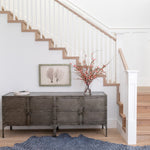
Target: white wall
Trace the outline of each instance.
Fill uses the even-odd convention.
[[[48,42],[35,42],[35,38],[34,33],[25,33],[21,32],[21,24],[15,24],[7,23],[7,19],[6,15],[0,14],[0,100],[2,95],[12,91],[18,91],[23,90],[36,91],[36,92],[40,91],[51,92],[55,91],[59,92],[62,91],[66,92],[77,91],[84,91],[84,85],[81,81],[77,80],[76,74],[72,71],[72,85],[67,87],[40,87],[38,81],[39,81],[38,72],[38,64],[62,64],[75,63],[75,60],[63,60],[61,51],[48,51]],[[102,82],[102,78],[95,80],[92,84],[92,91],[104,91],[108,96],[108,127],[116,128],[117,109],[116,111],[117,106],[116,101],[116,87],[103,87]],[[1,111],[1,101],[0,103],[0,113]],[[1,113],[0,115],[0,121],[1,119]]]
[[[130,69],[138,70],[139,71],[138,78],[138,86],[150,86],[150,71],[147,67],[150,63],[150,58],[149,60],[150,52],[150,8],[150,1],[148,0],[120,0],[104,0],[106,1],[102,0],[101,1],[97,0],[81,0],[83,1],[77,0],[71,0],[73,4],[77,5],[77,6],[83,10],[84,10],[93,17],[100,21],[105,25],[109,27],[113,27],[111,29],[112,32],[116,32],[118,36],[117,40],[118,47],[122,49],[125,55],[129,68]],[[70,1],[70,0],[69,0],[61,0],[66,2]]]
[[[84,10],[89,14],[97,19],[106,25],[113,28],[150,28],[150,5],[150,1],[148,0],[62,0],[65,1],[69,1],[73,3],[83,10]]]
[[[126,33],[118,34],[118,47],[122,48],[123,51],[128,65],[129,67],[129,69],[137,70],[139,71],[138,76],[138,86],[150,86],[150,71],[149,67],[150,63],[150,33],[146,32],[148,33]]]

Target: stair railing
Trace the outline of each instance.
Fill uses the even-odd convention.
[[[128,67],[126,60],[122,51],[122,49],[119,49],[118,54],[119,59],[118,60],[118,72],[119,70],[117,77],[118,81],[120,84],[120,90],[119,88],[120,94],[120,101],[123,105],[123,109],[122,111],[123,117],[126,117],[126,121],[121,123],[122,122],[118,122],[118,124],[123,125],[123,130],[124,128],[126,132],[122,132],[123,135],[124,133],[123,137],[126,137],[125,141],[126,140],[128,144],[136,144],[136,138],[137,116],[137,71],[135,70],[130,70]],[[122,121],[124,121],[123,118]],[[120,118],[119,120],[121,120]]]
[[[117,54],[116,47],[116,39],[115,35],[110,32],[103,29],[91,21],[90,17],[87,17],[72,6],[66,3],[59,0],[0,0],[0,4],[1,8],[3,7],[5,11],[11,11],[14,15],[14,20],[16,15],[19,20],[26,20],[28,29],[38,29],[41,34],[41,38],[49,38],[53,39],[54,43],[54,47],[65,47],[67,51],[67,56],[79,56],[81,62],[82,62],[86,54],[88,62],[92,61],[91,60],[91,54],[93,53],[96,60],[96,65],[101,65],[108,63],[111,59],[111,62],[106,69],[107,77],[107,82],[112,83],[116,83],[116,52]]]

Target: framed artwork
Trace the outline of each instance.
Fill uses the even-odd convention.
[[[40,64],[39,67],[39,85],[42,86],[71,86],[71,65],[69,64]]]

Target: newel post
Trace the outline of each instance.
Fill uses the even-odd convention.
[[[127,113],[127,140],[128,144],[136,144],[137,136],[137,77],[138,71],[134,70],[127,70],[128,78],[128,105],[127,110],[128,108]]]

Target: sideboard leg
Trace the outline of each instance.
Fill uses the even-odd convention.
[[[105,125],[105,131],[106,129],[105,137],[107,137],[107,125]]]
[[[57,126],[56,131],[60,130],[59,129],[59,126]]]
[[[12,131],[12,126],[10,126],[10,130]]]
[[[4,125],[2,125],[2,138],[4,138]]]
[[[57,127],[55,125],[53,128],[53,137],[56,137],[56,133]]]

